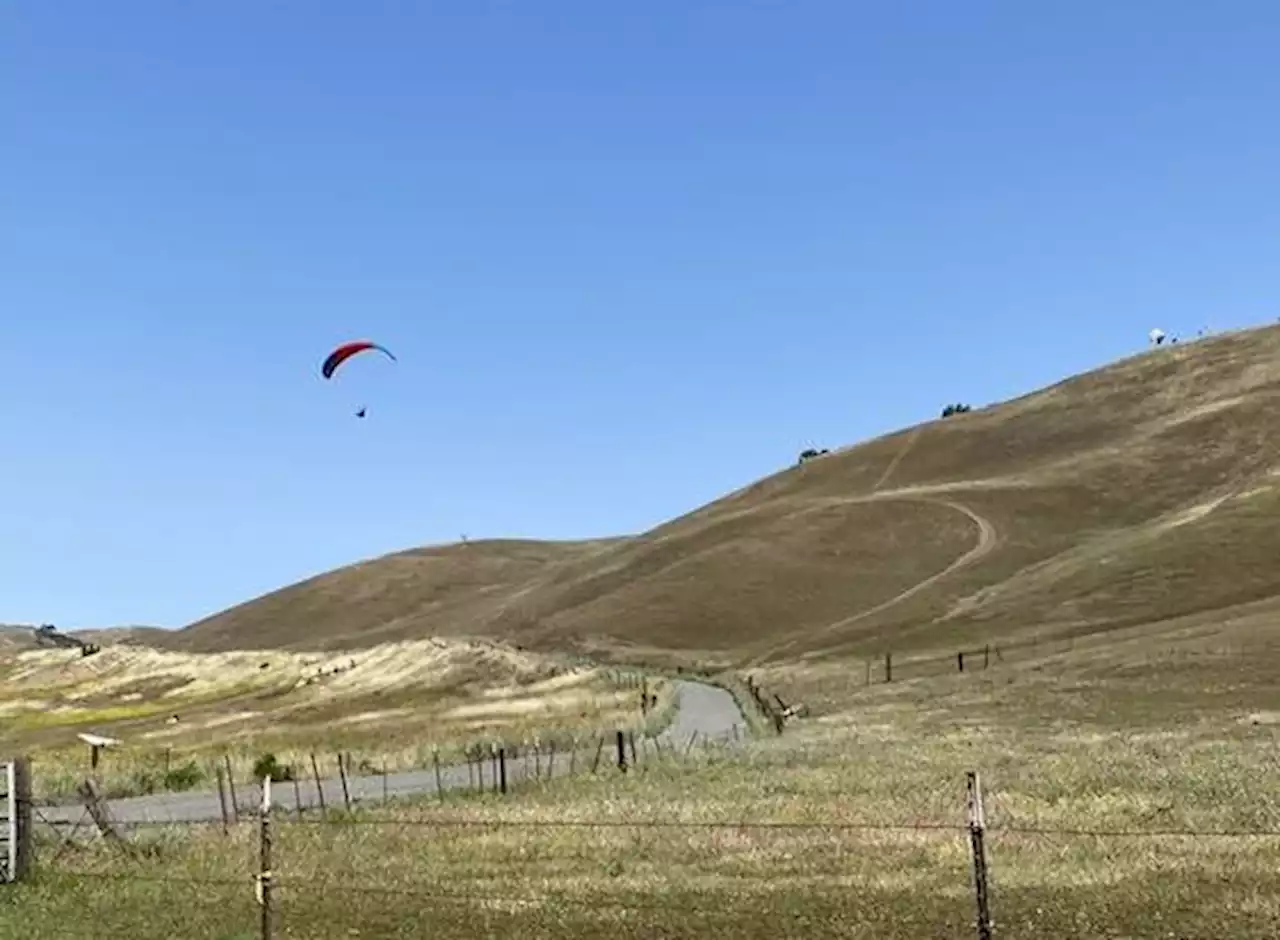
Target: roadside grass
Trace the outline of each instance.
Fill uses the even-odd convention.
[[[568,668],[522,655],[516,676],[456,662],[447,682],[396,676],[374,689],[377,677],[344,687],[342,675],[321,693],[310,689],[290,697],[264,681],[255,688],[233,674],[217,679],[227,698],[184,699],[171,693],[162,701],[135,701],[122,705],[107,705],[102,689],[139,686],[125,664],[99,677],[100,689],[83,677],[57,683],[65,672],[51,668],[40,674],[27,662],[27,675],[0,684],[0,698],[25,709],[0,730],[0,752],[29,754],[34,760],[37,800],[71,799],[89,771],[89,747],[75,738],[75,731],[90,730],[121,738],[122,744],[102,750],[96,776],[109,798],[213,788],[218,768],[230,765],[234,781],[249,782],[256,762],[268,754],[303,779],[312,776],[311,754],[324,778],[338,775],[337,755],[350,757],[349,772],[358,775],[430,768],[437,756],[442,765],[465,762],[469,750],[499,744],[527,751],[552,747],[561,751],[618,728],[655,733],[670,723],[676,699],[673,683],[659,676],[646,679],[634,671]],[[198,655],[152,654],[175,660],[197,676],[204,667]],[[60,710],[50,715],[22,705],[26,702],[53,702]],[[658,700],[646,715],[639,706],[642,686]],[[170,724],[163,719],[180,712],[182,723]]]
[[[1279,780],[1275,772],[1277,694],[1273,687],[1275,630],[1245,619],[1213,631],[1185,626],[974,673],[852,688],[843,698],[793,675],[794,692],[813,695],[824,712],[739,751],[695,749],[684,759],[666,753],[625,774],[613,770],[524,787],[518,794],[400,802],[322,821],[275,814],[276,935],[302,937],[876,937],[972,937],[974,908],[965,807],[965,771],[978,770],[984,779],[992,909],[1002,937],[1273,937],[1280,912],[1274,881],[1280,853]],[[127,861],[97,843],[77,851],[11,894],[7,909],[24,937],[171,936],[180,911],[184,937],[253,936],[257,915],[250,879],[257,866],[256,830],[248,823],[226,838],[217,828],[133,830],[134,841],[158,841],[156,855]],[[204,889],[189,883],[197,878],[227,882]]]

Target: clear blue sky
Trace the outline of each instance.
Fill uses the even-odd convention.
[[[1153,325],[1177,334],[1273,320],[1280,281],[1280,6],[1272,2],[728,2],[231,2],[26,2],[0,13],[0,311],[6,344],[0,622],[51,621],[68,628],[129,622],[176,626],[320,570],[414,544],[502,535],[559,538],[639,531],[790,463],[802,447],[841,445],[934,416],[947,401],[999,401],[1140,348]],[[395,350],[398,364],[366,358],[326,385],[316,368],[331,344],[369,335]]]

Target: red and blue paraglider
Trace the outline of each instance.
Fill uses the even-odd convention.
[[[397,360],[394,354],[381,345],[367,340],[358,340],[344,343],[332,350],[323,361],[321,368],[321,373],[324,379],[331,380],[337,369],[354,356],[370,351],[380,352],[393,362]],[[362,406],[354,413],[357,417],[364,418],[367,411],[366,407]]]

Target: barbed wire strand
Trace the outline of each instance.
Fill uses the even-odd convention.
[[[319,828],[370,827],[418,828],[596,829],[652,829],[675,830],[717,829],[747,831],[915,831],[968,832],[968,826],[960,822],[950,823],[928,822],[903,823],[794,821],[674,820],[515,820],[511,819],[301,818],[273,815],[273,825],[284,830],[293,827]],[[1280,829],[1202,829],[1191,827],[1168,827],[1155,829],[1091,827],[1061,827],[1012,824],[987,825],[983,831],[993,834],[1055,835],[1071,837],[1160,838],[1185,837],[1223,838],[1280,838]],[[120,829],[166,828],[177,829],[222,826],[222,819],[176,821],[156,820],[112,821]],[[244,828],[258,823],[256,814],[227,824],[232,828]],[[72,821],[44,821],[52,827],[73,826]],[[279,813],[296,811],[276,807]]]

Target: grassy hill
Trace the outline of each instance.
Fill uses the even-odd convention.
[[[165,645],[194,652],[250,648],[350,648],[427,635],[487,635],[529,646],[632,659],[697,658],[738,664],[796,657],[934,648],[1025,634],[1078,636],[1280,596],[1280,528],[1273,523],[1280,504],[1280,328],[1270,327],[1155,349],[1000,405],[922,424],[797,465],[637,537],[575,543],[479,542],[401,553],[335,571],[238,606],[164,638]]]
[[[120,626],[64,631],[68,635],[102,646],[126,644],[139,645],[152,645],[163,638],[167,632],[161,628],[142,626]],[[33,633],[34,625],[0,624],[0,651],[28,650],[37,648]]]

